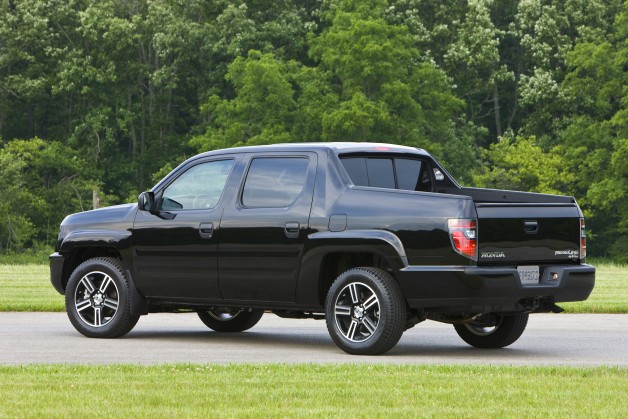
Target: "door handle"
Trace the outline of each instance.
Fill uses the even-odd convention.
[[[524,224],[524,231],[528,234],[534,234],[538,232],[538,222],[536,221],[525,221]]]
[[[207,239],[212,238],[213,234],[213,223],[201,223],[199,227],[199,233],[201,237],[202,238]]]
[[[285,225],[284,229],[285,233],[288,238],[296,238],[299,236],[299,232],[300,224],[297,222],[287,222]]]

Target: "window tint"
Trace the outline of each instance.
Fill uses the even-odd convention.
[[[426,164],[420,160],[403,158],[363,157],[348,157],[341,160],[354,185],[418,191],[432,191],[431,179]]]
[[[242,204],[246,207],[270,207],[277,208],[290,206],[297,198],[303,189],[306,181],[308,168],[308,158],[257,158],[252,161],[245,182],[242,197]]]
[[[215,207],[219,200],[232,167],[233,167],[233,160],[222,160],[198,164],[192,167],[182,174],[171,184],[164,190],[161,208],[163,210],[179,210],[210,209]]]
[[[366,158],[369,182],[369,186],[375,187],[395,189],[395,182],[392,159],[376,158]]]
[[[398,177],[398,188],[405,190],[416,190],[421,169],[421,161],[408,159],[395,159],[395,163]]]
[[[342,162],[352,181],[355,185],[364,186],[369,186],[368,177],[366,163],[366,158],[343,158]]]

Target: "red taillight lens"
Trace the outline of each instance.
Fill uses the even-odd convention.
[[[454,249],[459,253],[472,259],[477,260],[477,222],[473,219],[449,219],[448,224],[450,235]]]
[[[584,259],[586,256],[586,240],[585,227],[585,223],[584,218],[580,218],[580,259]]]

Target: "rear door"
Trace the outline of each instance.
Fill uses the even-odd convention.
[[[219,254],[220,289],[224,300],[280,302],[294,302],[297,279],[304,245],[309,229],[309,219],[314,189],[317,160],[316,153],[298,153],[262,153],[245,155],[243,163],[247,168],[235,202],[225,207],[220,224],[221,237],[218,250]]]

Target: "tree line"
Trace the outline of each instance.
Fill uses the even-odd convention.
[[[587,216],[590,254],[628,261],[628,146],[626,98],[628,59],[628,3],[617,0],[250,0],[101,0],[0,0],[0,253],[47,248],[55,239],[63,215],[101,205],[129,202],[184,159],[198,152],[241,145],[313,141],[378,141],[421,147],[435,154],[462,184],[574,195]]]

